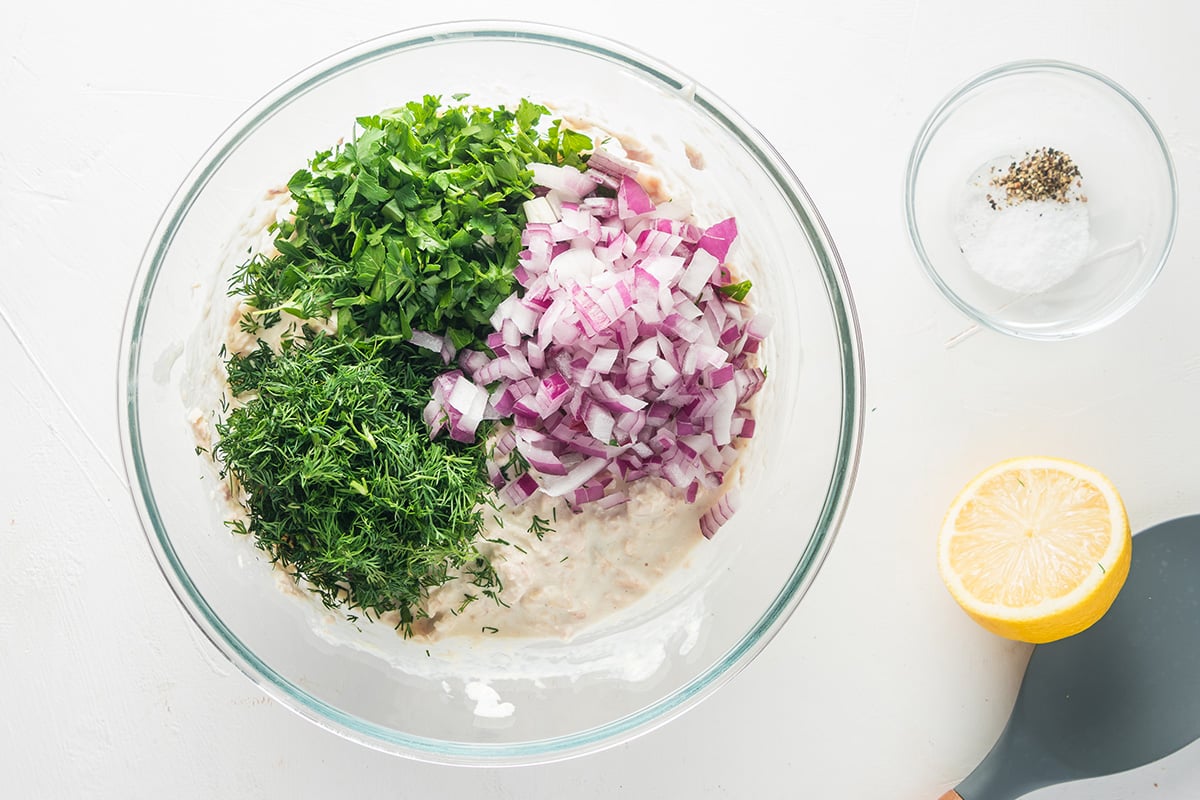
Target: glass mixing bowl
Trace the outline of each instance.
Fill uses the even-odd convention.
[[[135,279],[125,324],[119,389],[125,464],[148,541],[169,584],[197,625],[228,658],[270,696],[317,724],[364,745],[422,760],[462,764],[544,763],[613,745],[671,719],[714,691],[758,654],[797,606],[832,544],[855,474],[862,421],[862,355],[849,288],[833,244],[808,195],[781,157],[731,109],[673,69],[615,43],[580,33],[524,23],[462,23],[405,31],[361,44],[310,67],[266,96],[228,129],[189,174],[164,213]],[[711,542],[700,541],[686,563],[640,601],[567,641],[479,637],[426,644],[404,639],[386,624],[351,623],[293,588],[248,541],[223,525],[228,511],[210,461],[198,455],[189,417],[196,387],[211,379],[217,355],[206,314],[223,296],[225,251],[266,189],[283,184],[315,152],[350,134],[354,118],[431,94],[460,93],[481,104],[528,96],[642,136],[664,173],[684,176],[703,222],[719,209],[736,215],[754,298],[776,322],[761,352],[769,377],[757,411],[758,429],[746,452],[742,508]]]
[[[1046,340],[1066,339],[1095,331],[1121,318],[1144,296],[1165,264],[1174,236],[1177,218],[1177,190],[1173,163],[1165,141],[1150,115],[1127,90],[1095,71],[1065,62],[1032,60],[1004,64],[975,77],[951,93],[932,113],[914,143],[906,172],[905,203],[907,225],[912,245],[925,271],[947,299],[981,326],[1017,337]],[[990,164],[1002,173],[1011,162],[1041,148],[1053,148],[1069,155],[1080,170],[1089,221],[1083,264],[1070,276],[1045,290],[1024,292],[994,285],[977,273],[963,250],[958,229],[967,213],[967,185]],[[1047,266],[1027,260],[1023,268],[1013,263],[1008,269],[1033,270]],[[1070,237],[1059,231],[1057,247]]]

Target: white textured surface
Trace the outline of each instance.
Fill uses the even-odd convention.
[[[858,487],[838,542],[806,601],[775,642],[741,676],[682,719],[629,744],[582,760],[524,770],[457,770],[411,763],[345,743],[267,700],[199,635],[174,600],[143,541],[120,468],[114,385],[124,300],[147,237],[177,183],[220,130],[264,91],[321,56],[378,33],[434,21],[440,5],[385,2],[166,3],[137,0],[125,3],[24,3],[6,10],[0,28],[0,360],[6,366],[0,412],[0,796],[48,798],[364,796],[381,787],[400,797],[781,797],[933,800],[983,756],[1007,716],[1028,650],[986,635],[957,610],[937,579],[932,542],[943,509],[965,478],[999,457],[1043,451],[1088,461],[1111,475],[1125,496],[1135,528],[1200,509],[1197,409],[1200,405],[1200,245],[1190,218],[1200,176],[1198,6],[1185,2],[963,4],[947,0],[769,4],[536,4],[508,11],[620,38],[692,74],[758,125],[805,181],[841,250],[859,304],[867,353],[867,427]],[[901,180],[909,147],[924,116],[951,87],[985,67],[1022,57],[1053,57],[1085,63],[1124,84],[1155,115],[1176,157],[1182,198],[1180,230],[1171,262],[1144,303],[1107,331],[1064,344],[1026,343],[983,332],[946,347],[968,324],[928,285],[911,256],[902,225]],[[1037,792],[1040,799],[1193,798],[1200,795],[1200,745],[1130,774]],[[453,10],[461,18],[501,16],[504,7],[463,0]]]

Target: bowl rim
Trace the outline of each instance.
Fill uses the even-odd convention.
[[[1140,302],[1148,292],[1165,265],[1173,245],[1178,223],[1178,182],[1174,162],[1163,134],[1145,107],[1124,87],[1103,73],[1072,62],[1052,59],[1025,59],[999,64],[968,79],[948,93],[924,122],[911,149],[905,172],[904,187],[905,221],[911,245],[926,274],[947,300],[977,324],[985,328],[1014,337],[1031,340],[1054,341],[1070,339],[1100,330],[1121,318]],[[1031,73],[1067,73],[1097,82],[1128,103],[1142,119],[1159,147],[1167,173],[1170,193],[1170,216],[1166,233],[1156,264],[1143,281],[1116,307],[1086,319],[1070,328],[1041,330],[1035,327],[1012,325],[999,318],[986,314],[957,294],[944,280],[926,252],[916,218],[915,197],[917,180],[924,157],[932,141],[958,102],[975,90],[1007,77]]]
[[[690,709],[736,675],[767,645],[793,612],[814,579],[831,546],[846,511],[859,462],[863,424],[864,366],[860,327],[847,275],[827,228],[806,190],[781,156],[759,132],[726,105],[682,73],[626,45],[590,33],[557,26],[514,20],[466,20],[408,28],[366,40],[327,56],[279,83],[238,116],[200,157],[182,181],[160,217],[144,251],[130,289],[121,335],[117,387],[123,463],[142,531],[171,590],[201,632],[238,669],[269,696],[298,715],[331,732],[374,749],[422,761],[469,766],[504,766],[548,763],[612,747],[654,729]],[[209,179],[246,137],[294,97],[352,68],[411,48],[460,39],[514,39],[580,51],[622,65],[673,91],[685,91],[720,127],[740,141],[781,190],[806,235],[824,282],[838,340],[843,395],[835,461],[812,537],[784,587],[756,623],[722,657],[674,691],[623,717],[564,736],[502,744],[456,742],[415,736],[360,719],[314,697],[263,662],[226,627],[194,585],[177,556],[161,520],[142,455],[142,434],[139,428],[138,374],[147,304],[165,256],[182,221]]]

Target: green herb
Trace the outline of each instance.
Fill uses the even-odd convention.
[[[470,604],[478,599],[477,596],[465,592],[463,598],[457,610],[452,610],[452,613],[456,616],[464,611]]]
[[[481,628],[481,632],[493,634],[498,633],[498,628],[491,626],[484,626]]]
[[[534,534],[540,541],[546,533],[555,531],[550,525],[549,521],[534,514],[528,528],[528,532]]]
[[[500,584],[493,569],[472,544],[483,523],[477,505],[487,490],[484,445],[430,440],[419,414],[439,365],[415,357],[403,358],[378,343],[349,342],[306,330],[304,340],[285,345],[277,355],[264,343],[247,355],[231,357],[227,366],[232,392],[250,398],[216,426],[220,437],[215,449],[224,476],[234,476],[249,494],[248,521],[231,523],[235,531],[248,534],[282,566],[294,569],[330,607],[338,603],[376,613],[397,609],[406,632],[429,589],[447,582],[456,568],[486,592]]]
[[[278,256],[250,258],[233,276],[230,293],[245,295],[256,311],[246,326],[269,325],[284,311],[306,319],[334,318],[340,336],[407,339],[414,328],[449,337],[458,348],[479,344],[496,305],[514,290],[514,273],[524,220],[522,202],[533,197],[531,162],[563,163],[581,168],[591,140],[552,121],[544,135],[537,127],[548,109],[523,99],[516,109],[457,106],[442,108],[439,97],[427,96],[421,101],[357,120],[360,131],[350,143],[319,154],[287,182],[297,206],[295,218],[278,224],[275,241]]]
[[[445,368],[438,357],[406,343],[414,328],[449,337],[457,348],[481,344],[497,304],[512,292],[524,218],[522,203],[533,196],[531,161],[582,166],[591,140],[553,121],[543,125],[546,107],[522,99],[515,109],[442,105],[438,96],[360,119],[351,142],[320,152],[287,182],[297,211],[274,227],[276,256],[252,256],[233,273],[229,294],[243,297],[252,310],[238,321],[242,330],[252,334],[280,322],[285,312],[306,320],[333,319],[336,335],[316,334],[309,328],[285,337],[277,354],[263,344],[250,354],[226,359],[231,389],[241,402],[218,426],[221,441],[213,450],[225,476],[246,488],[248,520],[230,523],[233,530],[250,535],[280,564],[296,571],[330,607],[339,604],[377,614],[396,609],[406,635],[429,590],[459,574],[501,605],[499,578],[473,543],[482,526],[481,505],[498,508],[487,483],[482,428],[475,444],[430,441],[421,415],[434,377]],[[478,595],[466,594],[460,611]]]
[[[528,471],[530,467],[529,463],[525,457],[515,448],[509,452],[507,461],[499,467],[502,476],[505,480],[509,480],[515,475],[520,475]]]
[[[719,290],[724,294],[737,302],[743,302],[752,288],[752,284],[750,280],[745,280],[740,282],[719,287]]]

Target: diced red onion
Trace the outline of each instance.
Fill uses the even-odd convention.
[[[468,350],[457,357],[460,368],[437,378],[424,417],[433,437],[446,428],[455,439],[473,436],[481,419],[512,417],[512,426],[495,445],[492,459],[504,459],[516,448],[531,468],[498,490],[503,501],[518,505],[538,491],[566,500],[575,510],[587,502],[606,509],[628,501],[624,485],[645,477],[658,477],[676,487],[688,502],[698,502],[703,490],[717,490],[739,454],[733,440],[753,437],[755,426],[747,402],[760,388],[765,375],[748,360],[770,328],[770,321],[714,289],[734,280],[724,261],[738,231],[732,218],[703,229],[691,223],[688,205],[676,200],[657,206],[635,178],[636,166],[600,150],[591,155],[586,173],[561,165],[532,165],[537,196],[527,203],[516,277],[521,289],[500,303],[491,319],[494,332],[485,340],[494,355]],[[728,493],[701,517],[701,532],[710,537],[731,515],[733,501]],[[415,336],[414,342],[453,358],[445,337]],[[495,486],[504,480],[493,463],[487,473]],[[615,197],[594,194],[598,185],[615,190]]]
[[[497,439],[493,449],[493,460],[496,458],[503,458],[513,451],[516,445],[516,438],[511,428]]]
[[[594,480],[588,482],[583,486],[575,490],[573,494],[573,505],[578,506],[591,502],[597,501],[604,497],[605,485],[598,481]]]
[[[585,417],[585,424],[589,432],[597,441],[606,442],[611,439],[615,420],[611,413],[603,406],[598,403],[590,406]]]
[[[508,505],[516,506],[522,504],[530,498],[539,488],[537,481],[528,473],[523,473],[508,484],[498,493],[501,501]]]
[[[588,368],[602,374],[606,374],[611,371],[619,354],[618,350],[614,348],[598,348],[588,363]]]
[[[444,338],[440,352],[444,364],[449,364],[454,360],[457,353],[457,348],[453,343],[449,336]]]
[[[732,489],[721,496],[716,503],[701,516],[699,523],[701,532],[706,538],[710,539],[714,536],[718,529],[728,522],[736,511],[739,498]]]
[[[480,368],[490,361],[489,357],[485,353],[471,349],[463,349],[458,356],[458,361],[459,365],[466,374],[473,375]]]
[[[683,221],[691,218],[693,211],[692,206],[685,200],[677,198],[656,205],[655,216],[669,220]],[[682,233],[686,242],[693,243],[698,242],[702,232],[696,225],[689,224],[678,232]]]
[[[528,168],[533,172],[533,180],[535,184],[556,190],[569,199],[576,201],[591,193],[597,187],[597,182],[572,167],[554,165],[543,163],[531,163]]]
[[[594,276],[603,270],[604,266],[591,250],[577,249],[569,249],[551,259],[549,267],[549,274],[555,288],[562,287],[570,283],[583,286],[590,285]]]
[[[494,489],[502,489],[507,482],[503,472],[493,459],[488,459],[486,466],[489,481]]]
[[[533,339],[527,339],[524,344],[528,363],[531,369],[540,371],[545,368],[545,362],[544,351]]]
[[[423,420],[429,430],[429,435],[431,439],[435,438],[444,426],[447,420],[442,403],[436,399],[431,399],[426,405],[423,410]]]
[[[735,371],[734,379],[739,403],[745,402],[757,392],[765,381],[765,374],[757,368],[739,370]]]
[[[735,419],[732,429],[735,436],[742,438],[752,438],[754,434],[756,424],[754,418],[743,418],[741,419]]]
[[[618,215],[622,220],[648,213],[654,210],[654,205],[644,188],[631,175],[623,175],[617,190]]]
[[[522,456],[533,469],[545,475],[565,476],[568,471],[561,459],[551,451],[526,445],[521,451]]]
[[[418,347],[441,354],[444,342],[444,337],[419,330],[413,330],[409,340],[413,344]]]
[[[551,497],[560,497],[573,491],[598,474],[608,464],[604,457],[590,457],[580,462],[564,476],[554,476],[547,478],[540,482],[542,492]]]
[[[773,320],[767,315],[762,313],[758,313],[747,323],[746,330],[747,337],[753,340],[760,341],[768,334],[773,325]]]
[[[466,376],[460,374],[455,386],[447,400],[447,405],[462,415],[456,424],[452,421],[451,437],[466,442],[474,442],[475,432],[484,415],[489,399],[488,392],[482,388],[477,386]]]
[[[714,388],[718,388],[726,384],[734,378],[734,368],[732,364],[726,364],[723,366],[713,369],[709,375],[710,386]]]
[[[719,262],[716,256],[704,249],[697,249],[692,254],[690,259],[678,284],[681,291],[693,298],[698,297],[703,288],[710,280],[714,272],[719,266]]]
[[[637,175],[638,169],[637,164],[621,158],[601,148],[596,148],[588,158],[588,168],[616,177],[625,176]]]
[[[612,508],[627,503],[629,499],[628,495],[622,491],[615,491],[600,498],[595,501],[595,505],[600,508],[607,509]]]
[[[512,319],[504,319],[500,329],[503,344],[507,347],[515,348],[521,343],[521,331]]]
[[[697,246],[713,255],[720,262],[724,262],[731,246],[737,234],[737,228],[735,218],[729,218],[713,225],[706,229],[700,239]]]
[[[556,372],[547,378],[542,380],[536,392],[523,398],[514,405],[514,409],[519,405],[530,410],[525,416],[535,416],[546,419],[559,410],[569,398],[567,385]]]
[[[521,205],[528,223],[553,223],[558,221],[558,217],[550,203],[545,197],[536,197],[533,199],[525,202]]]
[[[584,172],[585,176],[598,182],[598,184],[614,190],[619,184],[619,178],[601,170],[590,168]]]

